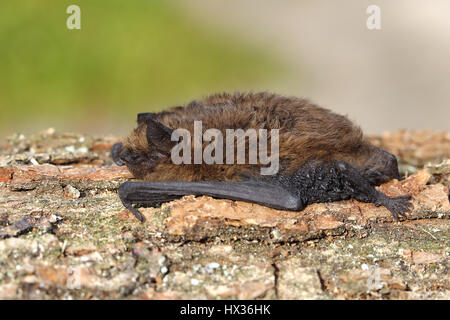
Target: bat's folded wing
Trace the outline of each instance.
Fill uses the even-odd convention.
[[[276,209],[285,210],[300,210],[304,208],[304,205],[299,197],[292,194],[279,185],[263,181],[216,182],[212,181],[192,182],[126,182],[119,187],[119,196],[125,207],[131,211],[140,221],[144,221],[144,217],[132,204],[150,206],[180,198],[185,195],[204,195],[216,198],[242,201],[254,203]]]

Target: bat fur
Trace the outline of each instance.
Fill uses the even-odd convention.
[[[126,182],[119,189],[119,194],[125,206],[134,213],[139,220],[144,221],[143,217],[133,205],[153,205],[178,198],[184,195],[208,195],[218,198],[248,201],[279,209],[300,210],[310,203],[338,201],[351,198],[384,206],[390,211],[396,220],[411,208],[408,195],[390,198],[373,187],[399,177],[397,160],[395,156],[371,144],[365,139],[361,130],[346,117],[316,105],[304,99],[263,92],[257,93],[238,93],[224,93],[211,95],[201,100],[194,101],[185,106],[178,106],[159,113],[138,114],[138,125],[124,141],[113,146],[111,153],[116,164],[126,166],[139,182]],[[202,121],[203,131],[210,128],[219,129],[225,137],[226,129],[268,129],[279,129],[279,172],[273,176],[262,176],[260,170],[263,164],[173,164],[169,153],[176,142],[171,141],[171,130],[186,128],[194,137],[194,121]],[[248,143],[245,150],[248,156]]]

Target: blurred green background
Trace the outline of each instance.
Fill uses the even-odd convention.
[[[169,1],[159,0],[122,1],[118,0],[100,1],[29,0],[25,1],[1,1],[0,8],[0,131],[1,136],[14,132],[33,132],[54,126],[57,130],[70,130],[93,133],[107,133],[122,134],[134,126],[136,112],[155,111],[176,104],[183,104],[212,92],[227,90],[240,90],[264,88],[266,81],[282,74],[282,65],[269,48],[262,48],[198,22],[184,13],[182,8]],[[81,30],[70,30],[65,26],[68,15],[65,10],[71,3],[81,7]]]
[[[320,105],[349,116],[368,133],[380,133],[385,130],[414,129],[450,130],[450,80],[450,18],[450,0],[425,1],[421,0],[377,0],[381,15],[381,30],[368,30],[367,25],[369,0],[301,0],[295,1],[243,0],[30,0],[22,1],[0,0],[0,137],[16,132],[36,132],[51,127],[59,131],[125,135],[134,127],[136,113],[159,110],[188,102],[218,91],[268,90],[282,94],[309,98]],[[67,30],[67,7],[73,3],[81,7],[81,30]]]

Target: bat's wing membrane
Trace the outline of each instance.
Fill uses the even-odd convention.
[[[140,221],[144,221],[144,217],[137,209],[133,207],[133,204],[150,206],[180,198],[185,195],[204,195],[216,198],[242,201],[254,203],[280,210],[300,210],[304,208],[304,205],[299,197],[292,194],[280,186],[269,182],[261,181],[218,182],[209,181],[195,182],[174,182],[126,182],[121,185],[119,189],[119,196],[125,207],[131,211]]]

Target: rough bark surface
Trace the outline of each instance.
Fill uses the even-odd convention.
[[[390,196],[412,194],[414,207],[406,221],[396,222],[385,208],[350,200],[332,203],[311,205],[301,212],[279,211],[248,203],[189,196],[163,205],[159,208],[140,208],[148,221],[141,224],[123,207],[117,195],[118,185],[133,178],[126,168],[114,166],[109,158],[109,147],[120,139],[113,137],[97,137],[59,133],[50,129],[35,135],[14,135],[2,142],[0,152],[0,299],[88,299],[92,298],[115,299],[402,299],[450,299],[450,278],[448,274],[450,227],[449,219],[450,133],[400,131],[369,138],[376,144],[400,157],[400,168],[408,177],[400,181],[392,181],[379,187]]]

